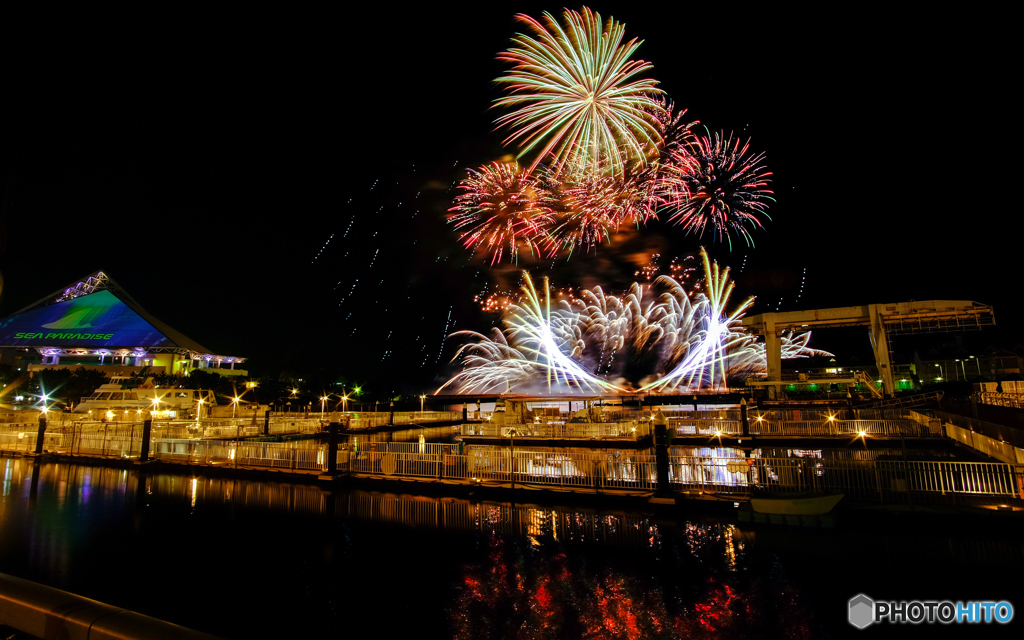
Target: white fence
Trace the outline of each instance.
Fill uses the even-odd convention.
[[[634,439],[650,435],[650,422],[629,421],[625,422],[593,423],[539,424],[530,423],[520,424],[498,424],[488,421],[481,423],[473,423],[461,425],[461,435],[482,437],[509,438],[510,431],[514,430],[516,438],[530,437],[535,438],[558,438],[562,439],[583,438],[611,438]]]
[[[766,420],[762,421],[755,420],[750,421],[750,434],[763,436],[776,435],[815,436],[849,436],[863,434],[871,436],[905,436],[920,437],[932,435],[939,436],[941,433],[932,433],[927,426],[910,419],[878,420],[837,420],[811,421],[791,421],[779,422]]]
[[[1015,499],[1021,489],[1012,464],[941,461],[903,461],[807,458],[764,458],[742,459],[683,456],[669,456],[669,483],[673,490],[745,497],[757,492],[843,491],[852,499],[875,501],[938,501],[958,495],[988,496],[1004,499]],[[352,454],[342,452],[339,467],[360,474],[380,476],[402,476],[506,483],[595,490],[654,491],[657,487],[656,456],[626,452],[595,452],[515,451],[471,448],[465,455],[412,453],[385,450]]]
[[[1016,474],[1013,464],[979,462],[801,458],[735,458],[669,455],[669,487],[675,491],[712,493],[727,496],[748,496],[754,492],[841,491],[853,499],[879,501],[937,501],[963,496],[981,496],[1006,500],[1018,498],[1024,490],[1024,475]],[[656,458],[652,455],[623,450],[584,452],[547,451],[471,448],[459,455],[457,445],[405,443],[376,443],[377,450],[338,451],[338,470],[363,475],[510,483],[592,491],[652,492],[657,488]],[[218,441],[190,439],[154,439],[150,447],[153,459],[183,463],[272,468],[322,473],[327,467],[327,446],[309,441],[283,443]],[[102,456],[138,456],[141,439],[141,428],[108,428],[107,433],[46,433],[44,448],[49,451]],[[0,432],[0,449],[34,452],[37,432]]]
[[[982,434],[978,433],[947,423],[944,428],[947,436],[978,451],[998,460],[1013,464],[1024,465],[1024,450],[1009,443],[1003,442]]]
[[[419,424],[433,422],[456,421],[462,419],[462,414],[458,412],[441,411],[405,412],[395,412],[392,419],[391,412],[365,412],[361,411],[341,414],[339,421],[346,425],[348,429],[354,430],[365,429],[382,426]]]
[[[670,483],[678,490],[726,494],[748,495],[752,492],[834,490],[843,492],[855,499],[891,501],[937,500],[958,494],[993,496],[1012,498],[1018,497],[1018,484],[1012,465],[1000,463],[930,461],[826,460],[811,458],[755,458],[748,463],[742,460],[673,456],[670,460]]]

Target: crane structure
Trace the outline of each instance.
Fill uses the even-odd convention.
[[[891,359],[890,336],[904,334],[978,330],[983,327],[996,325],[991,306],[971,301],[949,300],[931,300],[883,304],[876,304],[798,311],[765,313],[744,318],[741,323],[746,330],[765,339],[768,376],[747,382],[752,385],[773,387],[777,398],[783,380],[781,361],[782,331],[803,331],[834,327],[866,326],[885,395],[892,396],[896,390]],[[849,382],[846,378],[808,381],[806,382]]]

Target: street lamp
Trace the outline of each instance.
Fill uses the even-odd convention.
[[[329,398],[325,395],[320,398],[321,404],[321,421],[323,421],[324,417],[324,410],[326,402]]]
[[[348,395],[344,395],[342,398],[343,402],[343,411],[347,413],[347,405]]]
[[[961,364],[961,370],[963,375],[963,379],[966,380],[965,364],[963,360],[960,359],[956,359],[956,362],[960,362]]]
[[[943,369],[941,365],[937,363],[933,366],[936,366],[940,371],[940,376],[936,379],[940,381],[945,377]]]
[[[236,415],[236,410],[237,406],[238,402],[239,404],[240,398],[236,396],[232,400],[232,418],[234,419]]]
[[[424,408],[425,394],[421,394],[419,397],[421,401],[421,413],[425,412],[424,411]]]

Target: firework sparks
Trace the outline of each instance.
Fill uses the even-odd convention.
[[[500,262],[506,249],[511,260],[517,260],[520,249],[525,248],[535,255],[540,255],[539,241],[546,237],[546,231],[552,220],[547,191],[539,187],[536,179],[522,170],[517,163],[494,162],[477,170],[470,170],[470,174],[458,187],[464,191],[455,198],[454,205],[449,211],[448,219],[461,234],[458,239],[468,248],[491,255],[491,265]]]
[[[763,167],[764,153],[749,155],[749,143],[743,143],[729,135],[716,134],[697,138],[696,144],[680,147],[668,153],[670,161],[666,164],[658,189],[665,206],[671,213],[668,220],[681,226],[685,231],[702,235],[710,224],[718,241],[727,240],[731,247],[731,237],[734,233],[753,245],[748,228],[763,228],[761,217],[771,220],[767,213],[768,201],[775,201],[769,188],[771,174]]]
[[[726,375],[726,361],[732,351],[748,349],[749,337],[740,329],[740,320],[745,312],[754,302],[753,297],[748,298],[730,313],[726,313],[726,307],[735,285],[729,279],[729,269],[720,269],[717,263],[711,264],[706,252],[702,248],[701,256],[705,274],[705,291],[698,303],[689,307],[690,311],[680,315],[686,319],[689,335],[700,339],[686,340],[682,358],[667,375],[645,386],[644,390],[673,391],[682,385],[687,388],[699,388],[709,385],[713,387],[720,382],[723,387],[727,386]],[[695,311],[701,319],[700,331],[694,331],[696,324],[692,322]],[[684,305],[680,305],[681,311],[688,308]],[[680,299],[678,293],[671,298]]]
[[[610,242],[612,234],[625,225],[643,226],[650,218],[656,218],[655,201],[653,195],[653,182],[646,173],[622,176],[596,175],[577,170],[571,177],[560,183],[550,179],[548,188],[552,190],[561,206],[563,213],[552,227],[549,240],[549,255],[553,257],[563,250],[571,253],[579,249],[586,251],[605,241]]]
[[[505,143],[518,141],[524,154],[539,149],[529,171],[550,157],[556,174],[567,162],[594,169],[606,162],[620,175],[633,161],[646,162],[646,151],[661,144],[656,116],[662,106],[651,97],[661,93],[655,80],[634,78],[652,67],[648,62],[629,59],[642,43],[635,38],[623,44],[624,25],[610,19],[602,26],[601,16],[584,7],[581,13],[569,10],[564,11],[565,28],[547,11],[543,15],[545,24],[521,13],[516,17],[529,26],[537,37],[521,34],[513,39],[514,46],[497,57],[513,65],[512,70],[496,80],[509,86],[511,95],[496,101],[497,105],[515,107],[513,111],[497,119],[496,124],[513,129]]]
[[[543,384],[550,390],[591,392],[617,390],[632,383],[606,381],[632,360],[654,357],[656,373],[652,382],[636,385],[642,390],[665,392],[725,387],[728,378],[766,371],[764,346],[742,330],[740,320],[753,301],[750,297],[734,308],[728,309],[733,287],[728,271],[711,262],[703,248],[700,254],[705,278],[700,291],[687,290],[678,279],[661,275],[650,285],[633,284],[623,296],[609,295],[600,287],[567,295],[553,305],[546,280],[540,293],[524,271],[523,295],[518,302],[510,303],[504,318],[505,332],[495,330],[492,338],[469,332],[456,333],[481,340],[461,347],[456,355],[464,367],[441,388],[451,386],[465,393],[503,391]],[[783,335],[783,357],[787,359],[831,354],[809,347],[810,332]]]
[[[584,345],[582,338],[586,326],[577,315],[560,310],[551,311],[550,291],[545,277],[543,298],[538,293],[529,274],[525,274],[524,296],[520,303],[510,305],[505,317],[506,333],[495,329],[491,338],[472,332],[460,332],[452,335],[468,335],[480,338],[480,342],[462,346],[456,354],[456,359],[462,359],[464,369],[440,388],[452,385],[464,392],[483,392],[495,390],[510,390],[513,385],[544,380],[549,390],[555,387],[592,392],[618,390],[615,386],[593,375],[572,357],[579,355]]]

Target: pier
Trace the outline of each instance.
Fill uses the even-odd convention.
[[[863,419],[842,419],[832,410],[774,410],[747,414],[743,408],[696,412],[657,410],[666,427],[665,443],[652,445],[653,415],[623,411],[604,423],[495,424],[494,419],[453,424],[451,412],[431,412],[430,419],[396,429],[394,422],[353,430],[350,416],[332,414],[328,438],[319,419],[269,415],[255,425],[250,421],[187,423],[96,423],[54,420],[52,425],[0,424],[0,451],[16,455],[43,455],[104,460],[144,466],[145,461],[210,469],[273,472],[311,477],[311,481],[332,482],[347,478],[374,482],[604,495],[674,502],[691,499],[743,502],[755,494],[799,492],[844,492],[848,500],[875,503],[1023,504],[1024,450],[913,410],[876,412]],[[917,449],[953,451],[957,447],[1001,460],[989,462],[907,454]],[[845,455],[824,455],[821,445],[845,450]],[[425,432],[443,443],[419,440]],[[287,441],[273,442],[267,436],[280,436]]]

